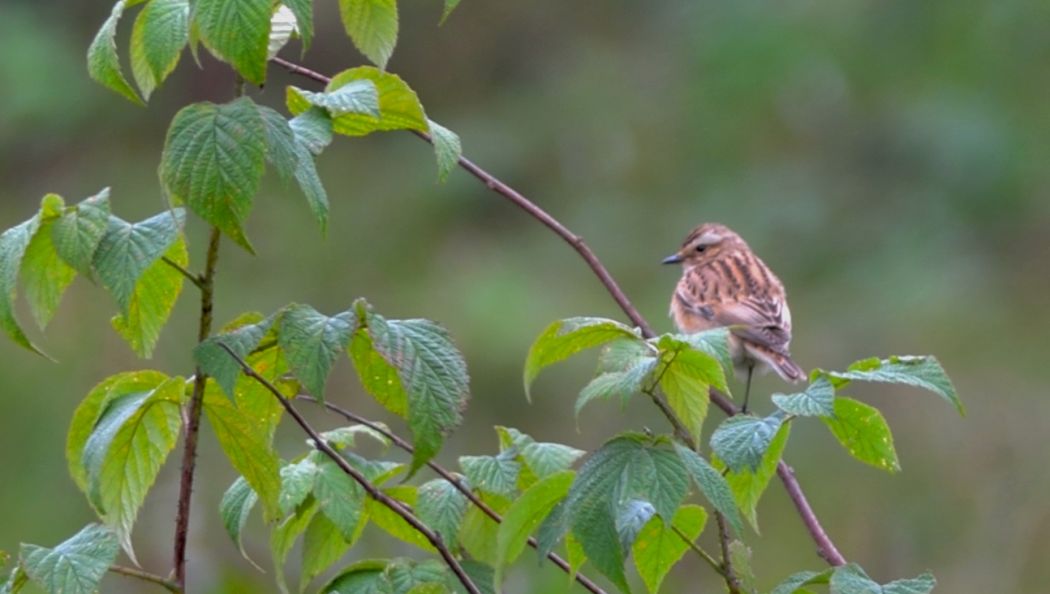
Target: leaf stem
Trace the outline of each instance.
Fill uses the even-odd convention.
[[[721,576],[725,577],[725,568],[709,553],[704,550],[692,540],[683,532],[675,526],[671,526],[672,530],[682,539],[685,544],[706,562]]]
[[[161,260],[165,263],[177,271],[199,289],[203,290],[203,283],[201,278],[193,274],[173,260],[166,256],[162,256]]]
[[[195,371],[192,395],[185,416],[184,444],[177,509],[174,545],[174,565],[175,583],[181,589],[185,589],[186,569],[186,552],[198,438],[201,418],[203,398],[207,377],[199,367]],[[221,233],[218,228],[212,227],[206,258],[205,270],[200,279],[201,298],[198,331],[198,343],[210,336],[213,320],[214,279],[216,271],[221,240]]]
[[[547,227],[573,248],[587,264],[603,286],[624,313],[641,331],[646,338],[653,338],[655,334],[644,318],[627,297],[608,271],[582,239],[520,193],[462,155],[458,161],[459,166],[479,180],[489,189],[505,198]],[[791,469],[785,462],[781,461],[778,466],[778,475],[792,498],[807,530],[818,547],[818,555],[834,566],[845,565],[846,561],[824,530],[812,509]],[[326,84],[330,82],[331,78],[317,72],[275,56],[271,61],[292,73]],[[713,388],[708,392],[712,401],[729,416],[741,413],[734,403]],[[676,435],[685,429],[667,405],[659,399],[653,400],[674,428]],[[430,137],[423,132],[413,131],[419,137],[430,142]]]
[[[328,410],[343,417],[348,420],[365,426],[381,434],[388,439],[396,446],[411,455],[415,454],[414,449],[410,443],[378,423],[373,422],[350,411],[329,402],[323,402],[307,394],[299,394],[297,398],[309,401],[324,407]],[[503,520],[502,516],[483,501],[454,474],[435,462],[429,460],[426,464],[438,475],[449,483],[483,513],[495,522],[501,524]],[[593,594],[607,594],[598,585],[581,573],[576,572],[574,579],[584,588]],[[555,565],[567,573],[572,574],[572,566],[553,551],[546,556]],[[527,543],[533,548],[538,550],[539,545],[535,538],[529,536]]]
[[[469,594],[481,594],[480,589],[473,582],[438,534],[433,531],[420,520],[402,503],[392,498],[368,480],[366,476],[351,465],[322,438],[283,394],[270,382],[259,374],[224,343],[219,342],[220,346],[237,362],[246,375],[261,385],[275,397],[287,412],[313,442],[314,447],[336,463],[339,467],[365,490],[371,498],[389,509],[399,516],[424,537],[439,553],[445,563],[452,571]]]
[[[156,584],[175,594],[183,594],[182,588],[175,582],[157,575],[133,568],[118,565],[114,565],[109,568],[110,572],[120,575]]]

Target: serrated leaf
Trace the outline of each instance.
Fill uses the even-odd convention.
[[[924,573],[916,578],[904,579],[894,581],[882,586],[882,590],[883,594],[927,594],[933,590],[936,585],[936,580],[932,574],[928,573]]]
[[[19,274],[28,245],[39,227],[39,217],[38,215],[0,234],[0,325],[12,340],[21,346],[46,357],[48,356],[32,343],[24,333],[14,313],[14,303]]]
[[[707,514],[702,507],[694,505],[684,505],[677,510],[669,528],[660,516],[652,517],[637,536],[632,547],[634,563],[650,594],[657,594],[665,576],[689,549],[689,544],[681,535],[685,536],[691,542],[699,536],[706,524]]]
[[[258,566],[248,555],[243,546],[242,533],[252,510],[258,500],[258,496],[242,475],[225,492],[219,506],[220,514],[227,533],[237,546],[242,556],[258,569]]]
[[[857,565],[853,563],[835,568],[830,578],[830,590],[832,594],[883,594],[882,587],[868,577],[864,571]]]
[[[574,462],[587,452],[563,444],[544,442],[532,442],[522,447],[519,452],[519,456],[526,466],[530,470],[541,480],[570,468]]]
[[[771,591],[770,594],[794,594],[801,591],[802,586],[818,584],[827,584],[834,569],[829,569],[821,572],[809,571],[799,572],[791,576],[782,582]]]
[[[94,255],[93,266],[102,285],[111,293],[118,304],[123,315],[128,315],[139,280],[151,265],[162,257],[180,239],[180,232],[184,219],[184,210],[174,209],[133,224],[111,215],[106,233],[102,238]]]
[[[734,368],[729,341],[729,332],[727,328],[720,327],[689,334],[678,334],[666,336],[675,341],[689,344],[693,348],[714,358],[719,362],[724,372],[731,374]],[[665,336],[650,340],[650,342],[657,342],[665,340]],[[715,386],[728,394],[728,386]]]
[[[279,496],[281,491],[281,481],[279,473],[279,460],[269,441],[270,436],[265,425],[247,416],[229,400],[215,390],[204,390],[204,411],[227,458],[234,467],[248,482],[259,497],[267,520],[273,520],[280,516]]]
[[[763,418],[747,415],[736,415],[725,420],[712,434],[710,444],[713,451],[733,472],[746,468],[753,470],[757,468],[770,444],[784,420],[783,413],[778,412]]]
[[[315,500],[309,499],[295,511],[296,512],[272,528],[270,539],[270,546],[275,572],[275,580],[282,594],[288,594],[288,589],[285,583],[284,568],[284,563],[297,538],[305,531],[318,511],[318,506]]]
[[[708,411],[710,387],[714,387],[722,391],[727,392],[724,372],[717,359],[705,352],[697,349],[690,343],[665,337],[657,342],[665,367],[660,377],[660,386],[667,397],[668,403],[677,416],[685,425],[690,434],[698,438]]]
[[[790,435],[790,424],[782,424],[773,438],[762,457],[761,461],[756,469],[743,468],[737,471],[729,471],[725,478],[730,487],[737,505],[753,528],[758,533],[757,506],[770,481],[775,474]],[[717,468],[722,468],[720,461],[716,459]]]
[[[110,403],[84,447],[83,460],[86,467],[91,498],[102,513],[103,521],[114,529],[126,553],[134,559],[130,536],[137,513],[167,456],[176,444],[182,424],[181,406],[185,392],[185,379],[174,376],[149,392],[134,393],[119,397]]]
[[[93,274],[92,262],[94,254],[109,226],[110,211],[109,198],[109,188],[105,188],[98,194],[82,201],[62,214],[54,223],[51,230],[53,244],[60,257],[68,264],[80,273],[91,278]]]
[[[729,361],[727,335],[721,328],[688,335],[666,335],[654,340],[657,346],[669,361],[672,357],[685,374],[695,378],[706,385],[711,386],[724,393],[730,393],[726,380],[725,370],[733,367],[724,368],[725,362]]]
[[[345,312],[329,317],[318,312],[310,306],[297,304],[287,307],[283,314],[278,335],[278,343],[285,353],[291,370],[311,395],[319,399],[324,399],[324,389],[330,369],[338,356],[347,350],[351,335],[354,330],[354,315],[350,312]]]
[[[378,118],[381,114],[379,92],[375,82],[366,78],[354,80],[329,92],[315,92],[304,90],[291,85],[287,89],[287,101],[290,111],[296,114],[306,113],[310,106],[325,109],[332,118],[347,114],[362,114]]]
[[[126,6],[125,0],[118,0],[114,5],[110,15],[99,29],[88,50],[87,57],[87,66],[89,75],[99,83],[124,96],[134,103],[143,106],[143,102],[131,87],[121,70],[115,38],[116,34],[116,28]]]
[[[299,164],[298,148],[295,135],[288,121],[274,109],[259,105],[258,110],[263,121],[266,133],[266,154],[267,160],[274,168],[283,181],[287,181],[293,177]]]
[[[530,487],[517,499],[513,502],[504,515],[497,534],[497,575],[501,575],[504,566],[514,562],[523,550],[529,537],[540,525],[553,509],[568,493],[573,481],[574,473],[570,471],[563,471],[551,475],[541,480]]]
[[[875,358],[855,362],[844,372],[831,371],[822,373],[830,377],[842,380],[850,380],[902,384],[922,388],[933,392],[955,406],[961,415],[965,415],[965,410],[951,381],[935,356],[893,356],[882,360]],[[841,384],[835,387],[842,388]]]
[[[344,569],[320,590],[320,594],[395,594],[385,572],[388,562],[381,560],[368,560],[358,562]]]
[[[617,398],[625,403],[632,396],[641,392],[648,382],[659,361],[654,357],[644,357],[635,361],[633,366],[625,370],[601,374],[594,378],[581,390],[574,407],[574,411],[577,418],[585,405],[594,399],[610,399]]]
[[[101,525],[91,524],[69,539],[53,548],[22,544],[20,552],[21,563],[29,577],[38,585],[50,593],[73,594],[92,594],[97,591],[99,583],[115,559],[119,549],[117,538],[111,530]]]
[[[465,495],[459,491],[457,487],[445,479],[439,478],[427,482],[420,486],[414,511],[419,519],[441,537],[444,542],[449,544],[454,543],[468,505],[468,501]]]
[[[27,246],[22,263],[21,274],[27,300],[36,323],[42,330],[46,327],[58,306],[65,291],[76,275],[76,271],[61,259],[53,243],[53,227],[58,217],[44,218]],[[51,195],[60,201],[57,196]]]
[[[520,464],[509,457],[502,456],[463,456],[459,457],[459,463],[471,485],[475,489],[502,495],[510,495],[514,493],[520,469]]]
[[[354,542],[363,528],[366,520],[365,509],[365,493],[362,487],[333,461],[325,457],[318,465],[313,492],[320,508],[339,530],[347,541]]]
[[[313,15],[313,0],[282,0],[282,4],[292,11],[295,17],[298,32],[302,41],[303,52],[309,49],[312,42],[314,30]]]
[[[566,359],[581,351],[608,343],[614,340],[626,338],[641,341],[633,329],[616,321],[600,318],[588,318],[578,317],[558,321],[548,326],[532,345],[526,360],[524,375],[524,383],[527,398],[531,398],[530,387],[538,373],[548,366]]]
[[[283,4],[278,4],[271,18],[267,50],[267,59],[273,59],[298,31],[296,15],[288,7]]]
[[[445,182],[449,174],[457,165],[462,153],[462,145],[459,136],[450,130],[433,121],[428,119],[430,137],[434,148],[438,171],[438,182]]]
[[[832,415],[834,411],[835,390],[831,383],[824,377],[819,377],[808,386],[803,392],[788,395],[780,394],[773,394],[771,398],[774,404],[786,413],[799,416],[818,416],[827,417]]]
[[[166,380],[167,376],[159,371],[147,371],[122,372],[108,377],[93,388],[75,410],[69,429],[66,444],[66,455],[69,473],[79,488],[87,494],[89,490],[88,473],[83,463],[84,449],[98,422],[111,402],[119,397],[134,393],[148,392],[156,388]]]
[[[340,13],[345,30],[359,51],[380,68],[384,70],[396,44],[398,31],[398,14],[396,0],[339,0]]]
[[[313,491],[317,476],[320,470],[312,456],[307,456],[298,462],[282,466],[280,471],[281,483],[281,489],[279,499],[280,510],[282,515],[287,515],[300,506]]]
[[[263,172],[267,146],[266,126],[258,108],[249,98],[243,97],[223,105],[206,102],[189,105],[178,112],[169,127],[162,156],[159,176],[172,199],[185,202],[197,215],[218,228],[251,253],[252,248],[243,231],[243,224],[251,210],[254,196],[258,189]],[[197,4],[231,1],[231,5],[250,0],[203,0]]]
[[[377,131],[408,130],[427,131],[429,127],[423,108],[416,93],[398,76],[370,66],[363,66],[344,71],[334,76],[326,88],[326,92],[331,93],[355,81],[369,80],[374,83],[379,94],[379,116],[356,113],[343,114],[333,119],[333,132],[350,136],[361,136]],[[289,110],[296,115],[309,106],[305,103],[297,107],[289,104]]]
[[[317,514],[312,519],[303,536],[302,563],[299,587],[300,592],[304,591],[309,582],[322,573],[343,556],[351,548],[351,543],[346,541],[340,529],[324,514]]]
[[[130,45],[132,72],[144,98],[148,100],[154,89],[160,85],[177,66],[181,52],[188,42],[190,5],[188,0],[150,0],[139,13],[133,26]]]
[[[115,316],[112,320],[113,327],[130,345],[137,354],[144,358],[150,358],[162,330],[169,318],[183,287],[184,279],[183,274],[168,263],[174,263],[185,269],[188,264],[188,253],[184,239],[181,235],[163,256],[169,261],[156,260],[143,272],[136,282],[125,314]]]
[[[218,58],[231,64],[247,81],[260,85],[265,83],[272,0],[195,0],[193,18],[205,46]]]
[[[410,560],[398,560],[387,567],[386,572],[394,592],[398,594],[440,594],[449,593],[450,576],[447,568],[442,562],[435,560],[427,560],[418,562]]]
[[[320,108],[312,108],[300,113],[290,120],[289,124],[297,140],[307,148],[312,155],[319,155],[331,142],[333,137],[332,122],[327,112]]]
[[[463,559],[460,563],[464,570],[471,580],[478,588],[482,594],[500,594],[495,584],[495,570],[489,565],[470,559]]]
[[[731,489],[724,476],[696,452],[679,444],[675,444],[675,450],[687,471],[706,498],[718,512],[723,515],[738,534],[743,531],[743,524]]]
[[[893,443],[892,433],[882,414],[875,408],[861,402],[845,397],[837,397],[834,402],[834,415],[821,419],[850,455],[863,462],[891,473],[900,471],[900,464]]]
[[[242,360],[246,360],[257,347],[273,325],[275,317],[271,316],[257,323],[246,325],[208,338],[196,346],[193,352],[194,360],[203,372],[213,379],[231,399],[235,397],[235,388],[242,369],[240,365],[221,345],[228,347]]]

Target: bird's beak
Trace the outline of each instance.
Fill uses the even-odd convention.
[[[661,262],[663,264],[675,264],[679,263],[683,261],[683,257],[679,254],[676,253],[663,259]]]

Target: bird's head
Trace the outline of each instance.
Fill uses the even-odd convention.
[[[722,255],[742,248],[746,249],[746,244],[738,234],[724,225],[716,223],[704,223],[694,229],[688,234],[679,250],[661,261],[665,264],[675,264],[680,263],[687,268],[718,259]]]

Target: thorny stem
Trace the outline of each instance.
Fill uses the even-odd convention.
[[[183,590],[178,584],[166,578],[137,569],[118,565],[114,565],[109,568],[109,572],[128,577],[148,582],[153,583],[166,589],[174,594],[182,594]]]
[[[176,521],[174,551],[174,564],[175,582],[180,589],[185,589],[186,567],[186,548],[188,535],[191,501],[195,468],[196,454],[204,391],[207,377],[200,368],[196,368],[192,394],[185,416],[184,444]],[[205,270],[200,279],[201,304],[198,329],[198,343],[210,336],[213,319],[213,306],[214,282],[222,233],[213,226],[206,256]]]
[[[410,454],[414,454],[414,449],[411,444],[383,426],[329,402],[322,402],[310,395],[302,394],[296,397],[318,404],[350,421],[361,424],[381,434],[397,447]],[[495,511],[483,501],[455,475],[440,465],[432,461],[428,461],[426,465],[461,493],[476,507],[496,523],[503,523],[503,517]],[[605,594],[604,590],[584,575],[578,571],[575,575],[575,581],[593,594]],[[550,561],[564,571],[571,574],[572,570],[571,565],[555,553],[551,552],[546,555]],[[527,543],[533,548],[538,550],[539,546],[535,538],[529,536]]]
[[[722,574],[728,588],[730,594],[741,594],[743,590],[739,579],[734,570],[729,549],[730,547],[730,534],[725,519],[721,513],[716,512],[715,517],[719,533],[719,540],[722,558]]]
[[[218,343],[238,364],[246,375],[261,385],[274,396],[288,413],[313,442],[314,447],[336,463],[339,467],[365,490],[371,498],[389,509],[406,521],[410,526],[418,532],[435,548],[469,594],[481,594],[480,590],[472,581],[458,561],[445,544],[441,537],[420,520],[403,504],[389,496],[369,481],[366,476],[351,465],[322,438],[283,394],[271,383],[259,374],[224,343]]]
[[[511,202],[550,229],[573,248],[584,260],[626,316],[641,330],[643,335],[648,338],[654,337],[655,333],[602,264],[581,238],[521,194],[462,155],[458,161],[459,166],[483,183],[488,188]],[[792,498],[807,530],[817,546],[817,554],[833,566],[845,565],[846,561],[825,531],[814,513],[790,467],[783,460],[778,463],[778,475]],[[273,58],[271,61],[292,73],[325,84],[330,82],[331,78],[317,72],[281,58]],[[730,417],[740,413],[739,409],[727,398],[716,390],[710,389],[710,400]],[[684,427],[662,401],[654,400],[677,434],[687,433]],[[430,142],[429,135],[415,130],[416,135]]]

